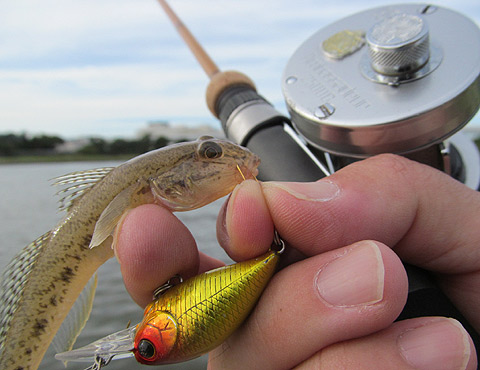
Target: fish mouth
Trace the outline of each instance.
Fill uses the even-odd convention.
[[[244,180],[247,179],[255,179],[258,174],[258,167],[260,163],[260,158],[256,155],[252,153],[252,154],[247,160],[240,164],[238,164],[238,169]]]

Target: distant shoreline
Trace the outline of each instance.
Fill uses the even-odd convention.
[[[94,161],[125,161],[139,154],[130,154],[108,155],[94,154],[90,155],[82,154],[53,154],[51,155],[30,155],[8,156],[0,156],[0,165],[5,164],[37,163],[67,162]]]

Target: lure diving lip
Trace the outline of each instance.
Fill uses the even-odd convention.
[[[81,348],[61,353],[55,355],[56,359],[66,362],[72,361],[77,362],[92,362],[92,360],[101,360],[105,363],[109,362],[114,357],[116,359],[127,358],[133,356],[133,343],[135,335],[136,326],[134,326],[109,335]]]

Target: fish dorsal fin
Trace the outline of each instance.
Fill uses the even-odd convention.
[[[59,209],[69,211],[78,200],[89,190],[116,167],[104,167],[95,169],[74,172],[51,179],[54,181],[52,185],[57,186],[63,186],[65,187],[56,193],[62,198],[59,201],[60,205]]]
[[[95,274],[89,281],[76,301],[63,322],[52,342],[53,347],[57,353],[68,351],[72,349],[77,338],[83,329],[90,315],[92,309],[97,283],[97,274]]]
[[[95,227],[89,247],[92,248],[98,246],[106,240],[114,231],[124,212],[131,208],[135,207],[135,203],[133,200],[135,194],[145,186],[145,184],[141,182],[137,182],[124,189],[118,194],[114,198],[103,211],[95,225]]]
[[[47,232],[28,245],[20,251],[9,264],[3,274],[0,289],[0,353],[1,354],[5,339],[8,333],[10,322],[14,312],[16,311],[23,295],[24,286],[28,280],[28,277],[34,266],[38,256],[44,246],[47,245],[52,232]]]

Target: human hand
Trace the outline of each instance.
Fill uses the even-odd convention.
[[[310,184],[266,183],[260,185],[252,181],[246,181],[236,188],[220,215],[218,225],[218,239],[233,259],[242,260],[257,256],[270,246],[273,234],[273,224],[287,244],[289,254],[281,258],[293,263],[276,274],[253,313],[245,323],[229,340],[210,354],[209,368],[255,368],[268,369],[293,368],[365,368],[476,369],[476,354],[469,337],[456,321],[443,318],[420,318],[393,323],[405,303],[407,291],[407,280],[398,255],[405,261],[433,272],[452,301],[478,330],[480,326],[479,303],[480,261],[476,247],[480,240],[476,216],[480,208],[480,195],[438,171],[399,157],[387,155],[356,163],[319,182]],[[218,261],[197,252],[193,239],[186,228],[167,211],[157,206],[138,207],[127,216],[118,235],[117,252],[127,288],[137,302],[142,305],[148,303],[155,288],[176,273],[189,276],[219,265]],[[298,262],[300,254],[307,258]]]

